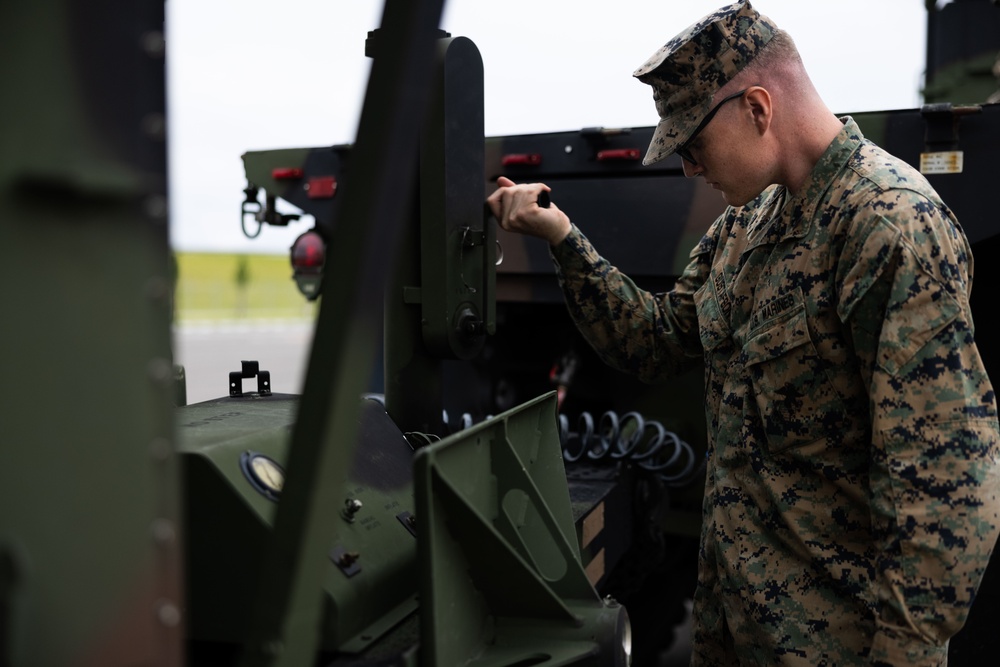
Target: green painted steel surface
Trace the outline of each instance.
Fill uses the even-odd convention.
[[[0,385],[0,421],[7,464],[0,473],[0,662],[11,666],[134,665],[179,665],[183,624],[180,578],[179,480],[173,453],[170,269],[167,239],[163,8],[159,2],[97,3],[48,0],[35,3],[3,3],[0,22],[9,28],[0,44],[0,83],[5,101],[0,111],[0,337],[4,381]]]
[[[274,523],[281,494],[271,495],[254,482],[247,464],[250,456],[265,456],[283,471],[289,460],[290,433],[296,419],[300,397],[278,394],[263,396],[250,393],[240,397],[228,397],[189,406],[178,412],[178,430],[186,480],[186,524],[189,538],[187,578],[190,638],[202,645],[214,643],[238,646],[253,641],[253,608],[258,602],[267,550],[274,547]],[[345,491],[328,513],[336,527],[336,539],[315,554],[324,567],[315,584],[317,598],[323,601],[319,624],[319,648],[350,654],[363,653],[416,610],[416,538],[397,516],[413,511],[411,449],[378,402],[367,400],[359,402],[358,442],[339,444],[354,457],[349,466],[317,481],[324,486]],[[340,568],[336,556],[353,553],[354,567]],[[358,509],[352,514],[345,510],[346,501],[357,501]]]
[[[554,391],[418,451],[416,458],[415,490],[420,527],[421,652],[424,665],[586,664],[624,665],[623,642],[627,624],[622,607],[598,597],[581,564],[556,424],[556,402]]]

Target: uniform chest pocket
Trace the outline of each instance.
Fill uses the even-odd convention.
[[[699,327],[699,334],[704,352],[709,353],[722,344],[730,341],[732,336],[731,331],[726,323],[725,315],[712,288],[710,280],[700,287],[694,295],[694,299],[698,315]]]
[[[804,306],[799,306],[789,315],[780,317],[752,335],[746,342],[743,349],[745,367],[749,375],[756,404],[771,454],[833,436],[845,426],[846,416],[842,400],[828,380],[826,362],[819,355],[810,337]]]

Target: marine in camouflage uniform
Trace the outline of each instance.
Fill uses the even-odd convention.
[[[646,294],[599,256],[578,229],[553,251],[573,319],[607,363],[653,382],[687,368],[691,359],[704,358],[709,445],[699,578],[694,610],[694,665],[864,665],[867,654],[893,665],[945,665],[948,638],[960,628],[989,559],[998,524],[997,427],[994,394],[974,342],[968,301],[972,255],[958,224],[921,175],[864,139],[851,120],[815,168],[807,187],[794,198],[777,186],[743,208],[729,208],[691,253],[691,262],[671,293]]]
[[[549,239],[571,315],[588,340],[609,364],[653,382],[704,361],[709,442],[699,573],[694,606],[693,665],[945,665],[948,639],[963,625],[995,543],[1000,519],[997,412],[994,393],[975,344],[968,298],[972,280],[972,252],[958,223],[921,174],[865,139],[851,118],[833,119],[835,136],[795,190],[775,184],[756,197],[726,210],[691,253],[689,265],[669,294],[646,294],[599,256],[577,227]],[[685,148],[711,118],[715,94],[767,46],[777,29],[745,2],[717,11],[672,40],[635,73],[652,86],[661,120],[646,159],[647,164]],[[503,226],[517,230],[515,197],[534,193],[505,179],[491,201]]]

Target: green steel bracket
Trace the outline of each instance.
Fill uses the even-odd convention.
[[[443,359],[471,359],[481,350],[487,333],[493,334],[495,314],[493,287],[495,281],[496,233],[483,212],[485,159],[483,62],[477,47],[468,37],[438,39],[438,70],[420,151],[420,268],[423,340],[430,354]]]
[[[630,652],[630,632],[625,608],[610,600],[602,600],[588,580],[580,559],[556,424],[556,400],[553,392],[417,451],[415,462],[415,492],[419,531],[421,623],[421,663],[424,667],[454,665],[627,665]]]

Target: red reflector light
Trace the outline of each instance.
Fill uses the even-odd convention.
[[[283,168],[274,168],[272,171],[272,177],[276,180],[290,180],[302,178],[304,171],[300,168],[290,168],[287,167]]]
[[[333,176],[323,176],[310,178],[306,187],[308,199],[326,199],[333,198],[336,192],[337,186],[337,179]]]
[[[597,152],[597,161],[612,161],[619,160],[632,161],[639,160],[641,156],[640,150],[633,148],[628,148],[624,149],[608,149]]]
[[[541,163],[542,159],[541,154],[506,154],[501,159],[502,166],[519,165],[537,165]]]
[[[320,271],[325,263],[325,243],[322,237],[315,231],[307,231],[298,237],[291,248],[291,263],[294,271]]]

